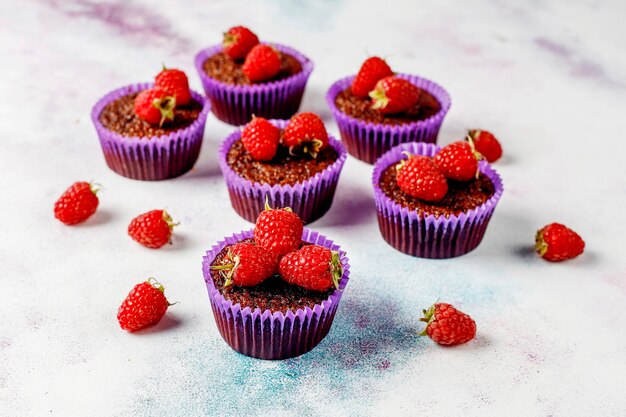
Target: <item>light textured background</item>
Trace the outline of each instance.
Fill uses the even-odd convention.
[[[0,416],[270,416],[416,416],[626,416],[626,262],[624,255],[625,166],[626,36],[623,1],[419,1],[365,3],[360,1],[264,1],[249,5],[228,1],[154,3],[134,0],[97,4],[88,0],[0,1],[0,138],[0,192],[2,219],[0,246]],[[505,182],[505,193],[482,244],[468,256],[444,261],[413,259],[390,248],[378,234],[370,184],[371,167],[353,159],[347,160],[332,210],[312,227],[341,243],[351,258],[352,276],[330,334],[310,355],[276,363],[236,355],[221,339],[214,324],[201,272],[202,252],[224,236],[251,226],[233,212],[215,157],[219,142],[233,129],[209,116],[200,159],[192,173],[171,181],[147,183],[123,179],[107,169],[88,113],[99,97],[117,86],[151,79],[163,63],[188,71],[193,89],[201,89],[192,58],[202,47],[219,42],[222,31],[239,22],[250,26],[264,39],[293,45],[316,61],[302,109],[321,113],[333,134],[338,132],[322,97],[332,81],[354,72],[368,54],[384,55],[395,70],[420,74],[443,84],[454,100],[440,135],[440,144],[459,139],[467,127],[491,128],[503,142],[506,156],[496,165]],[[178,302],[155,329],[134,335],[119,330],[115,317],[117,307],[132,286],[151,275],[163,281],[169,300]],[[438,299],[454,303],[477,319],[478,333],[476,340],[457,348],[442,348],[417,335],[419,311]],[[557,219],[578,231],[588,243],[585,255],[566,264],[548,264],[530,252],[535,229]],[[83,225],[67,228],[52,218],[52,203],[74,180],[94,180],[104,185],[99,212]],[[125,233],[132,216],[154,208],[167,208],[180,223],[172,246],[156,251],[139,247]]]

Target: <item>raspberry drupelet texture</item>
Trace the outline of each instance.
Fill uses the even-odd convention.
[[[128,233],[131,238],[142,245],[151,248],[156,249],[161,247],[170,241],[173,228],[177,225],[166,211],[162,210],[154,210],[141,214],[132,220],[128,227]]]
[[[545,259],[552,262],[558,262],[574,258],[583,253],[585,247],[585,243],[581,237],[576,232],[562,224],[558,223],[552,223],[537,231],[535,239],[535,248],[538,254]]]
[[[282,279],[290,284],[299,286],[305,289],[313,291],[326,291],[332,288],[337,288],[338,284],[343,272],[338,254],[326,248],[316,245],[306,245],[297,251],[289,253],[282,258],[279,265],[279,269]]]
[[[470,144],[464,141],[457,141],[443,147],[434,157],[434,162],[438,167],[440,171],[446,178],[458,181],[468,181],[476,177],[478,170],[478,157]]]
[[[302,242],[303,224],[301,219],[288,208],[270,209],[266,203],[266,210],[259,214],[254,230],[254,239],[256,244],[277,255],[282,256],[299,248]]]
[[[318,115],[308,112],[304,112],[296,115],[291,118],[284,130],[283,137],[283,145],[289,148],[291,154],[295,154],[300,153],[309,154],[315,158],[319,152],[328,145],[328,134],[322,120]]]
[[[169,304],[164,294],[164,288],[155,278],[151,278],[147,281],[136,285],[130,292],[119,308],[117,316],[118,321],[121,328],[128,331],[133,332],[158,323],[167,311]]]
[[[354,79],[351,85],[351,90],[354,95],[358,97],[367,97],[370,91],[374,90],[377,82],[383,78],[393,75],[393,71],[386,62],[386,61],[381,58],[374,56],[365,60]]]
[[[219,270],[225,278],[225,288],[231,285],[251,287],[258,285],[276,273],[278,266],[278,257],[274,254],[261,247],[249,242],[240,242],[229,248],[226,258],[222,264],[212,266],[211,269]]]
[[[187,76],[183,71],[176,69],[168,69],[164,67],[162,71],[155,77],[155,86],[165,90],[166,95],[175,97],[176,106],[185,106],[191,102],[191,94]]]
[[[411,196],[429,202],[436,202],[441,200],[446,194],[448,190],[447,180],[434,163],[431,158],[418,155],[409,155],[409,159],[401,162],[397,168],[397,183],[402,191]]]
[[[281,134],[280,129],[272,124],[267,120],[261,117],[255,117],[242,129],[241,140],[246,151],[257,161],[270,161],[276,154],[280,139]]]
[[[98,189],[95,189],[89,182],[76,182],[65,191],[55,203],[54,208],[54,213],[55,217],[65,224],[70,225],[76,224],[84,221],[94,214],[97,209],[99,202],[97,195]]]
[[[425,330],[420,334],[429,336],[432,340],[441,345],[456,345],[465,343],[474,338],[476,333],[476,325],[474,320],[468,315],[458,310],[450,304],[444,303],[436,303],[427,310],[423,310],[424,316],[421,320],[427,323]]]

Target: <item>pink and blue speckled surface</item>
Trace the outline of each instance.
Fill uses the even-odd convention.
[[[577,3],[555,1],[524,4],[512,1],[438,2],[396,2],[402,13],[384,15],[375,5],[356,1],[262,1],[256,10],[234,1],[188,2],[156,5],[140,0],[106,2],[45,0],[0,3],[0,94],[5,98],[0,117],[0,195],[3,219],[0,250],[0,417],[43,416],[299,416],[327,415],[340,416],[625,416],[623,381],[626,370],[626,263],[623,254],[626,149],[623,144],[626,66],[621,40],[626,34],[621,20],[625,10],[621,2]],[[200,267],[203,252],[222,237],[250,226],[232,211],[217,160],[217,147],[232,128],[209,116],[199,163],[190,173],[169,182],[141,183],[121,178],[107,169],[88,112],[101,95],[118,86],[151,78],[163,63],[186,70],[196,91],[201,88],[192,63],[195,52],[216,42],[224,29],[239,22],[251,26],[265,39],[291,44],[316,61],[302,107],[322,114],[332,134],[338,133],[323,97],[331,82],[353,72],[368,53],[385,55],[396,70],[420,74],[445,86],[455,102],[440,132],[440,144],[461,137],[465,128],[485,126],[502,138],[507,156],[496,166],[508,187],[480,247],[464,257],[442,261],[412,259],[387,246],[378,233],[370,184],[371,166],[348,158],[332,209],[312,227],[340,243],[350,256],[351,278],[330,334],[313,352],[281,363],[256,360],[235,354],[220,338],[212,318]],[[158,326],[135,336],[121,331],[114,318],[117,307],[134,283],[151,276],[161,279],[171,301],[179,301]],[[456,304],[477,319],[478,333],[476,340],[455,349],[440,348],[417,336],[419,309],[438,299]],[[555,266],[536,258],[529,250],[535,229],[557,219],[579,231],[589,243],[584,257]],[[84,224],[70,229],[52,220],[52,204],[65,187],[77,179],[95,180],[104,185],[99,212]],[[159,251],[144,249],[125,236],[127,223],[139,212],[166,207],[181,224],[171,246]]]

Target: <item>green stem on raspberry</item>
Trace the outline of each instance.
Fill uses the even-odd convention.
[[[406,165],[407,161],[413,157],[413,155],[406,151],[404,151],[401,153],[408,157],[407,158],[400,161],[396,166],[396,171],[399,171]]]
[[[152,277],[151,277],[145,282],[147,282],[154,288],[162,292],[164,292],[164,287],[159,281]]]
[[[101,184],[91,181],[90,183],[89,181],[91,193],[92,192],[95,195],[102,189],[104,188]]]
[[[343,267],[339,255],[338,251],[331,251],[331,258],[330,267],[333,283],[335,288],[339,288],[339,282],[343,275]]]
[[[375,110],[384,109],[388,105],[389,99],[386,95],[383,89],[375,89],[370,91],[368,95],[373,101],[371,108]]]
[[[223,40],[223,46],[226,47],[227,47],[233,44],[237,41],[238,37],[237,35],[234,35],[227,32],[224,32],[223,35],[224,39]]]
[[[426,326],[423,331],[418,334],[421,336],[427,336],[427,330],[428,326],[433,319],[434,319],[435,305],[433,304],[428,310],[424,309],[421,311],[423,311],[424,317],[420,318],[420,321],[425,322]]]
[[[271,208],[269,204],[269,198],[267,194],[265,197],[265,203],[264,210],[267,211],[271,210]]]
[[[174,222],[172,218],[167,211],[163,210],[163,215],[162,217],[163,219],[167,224],[171,231],[173,228],[181,224],[179,223],[181,222]]]
[[[176,106],[176,101],[175,97],[171,96],[166,96],[166,97],[154,99],[152,105],[160,111],[161,115],[161,119],[158,127],[162,127],[162,126],[166,120],[173,121],[174,119],[174,110]]]

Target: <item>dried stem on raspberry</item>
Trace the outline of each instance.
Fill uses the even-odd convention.
[[[541,256],[542,256],[547,252],[548,248],[548,246],[544,239],[543,234],[544,233],[540,230],[536,232],[535,243],[535,249],[537,253]]]

